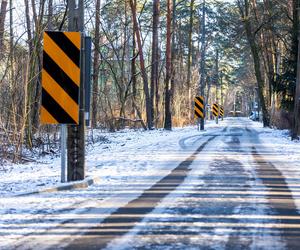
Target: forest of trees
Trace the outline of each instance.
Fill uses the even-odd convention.
[[[288,129],[292,128],[297,67],[299,19],[297,9],[299,0],[237,0],[233,1],[209,0],[109,0],[85,0],[85,32],[92,37],[92,88],[91,127],[115,131],[125,127],[150,129],[157,128],[171,129],[175,126],[183,126],[195,123],[193,108],[193,99],[203,87],[207,105],[216,102],[224,105],[226,115],[232,115],[237,111],[246,116],[250,113],[254,102],[258,102],[263,114],[263,125]],[[44,145],[57,138],[58,126],[40,125],[39,120],[41,97],[41,81],[43,34],[44,30],[67,31],[67,0],[1,0],[0,20],[0,122],[1,158],[17,161],[21,158],[23,150],[37,148],[45,153],[52,148]]]

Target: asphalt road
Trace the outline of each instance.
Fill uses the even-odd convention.
[[[284,177],[270,161],[274,152],[261,147],[259,139],[255,131],[248,128],[247,122],[236,120],[232,125],[227,127],[221,133],[208,135],[206,141],[202,143],[195,152],[178,166],[167,176],[147,190],[139,197],[113,213],[97,226],[89,229],[68,245],[65,249],[103,249],[111,242],[108,248],[141,249],[300,249],[299,216],[290,191]],[[180,142],[184,146],[185,138]]]
[[[230,125],[220,132],[204,136],[195,137],[192,143],[198,143],[197,149],[193,152],[170,173],[144,192],[137,198],[116,210],[97,224],[85,221],[87,225],[83,227],[70,226],[69,222],[60,226],[66,230],[71,229],[70,237],[61,240],[66,244],[59,244],[49,248],[56,249],[60,247],[67,249],[203,249],[300,249],[300,217],[295,205],[291,192],[282,173],[271,163],[274,153],[271,149],[262,147],[257,132],[249,127],[247,121],[235,119]],[[183,149],[188,146],[189,138],[184,138],[179,142]],[[101,214],[101,207],[93,209],[93,215]],[[53,233],[51,237],[58,237]]]

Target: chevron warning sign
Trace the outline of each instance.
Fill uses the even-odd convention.
[[[42,125],[43,124],[78,124],[79,120],[79,98],[80,76],[80,60],[81,38],[80,32],[44,32],[44,39],[43,61],[42,78],[42,103],[40,115]]]
[[[218,117],[219,113],[219,105],[216,103],[214,103],[212,107],[212,112],[215,117]]]
[[[222,106],[220,106],[220,116],[223,117],[224,117],[224,107]]]
[[[205,106],[204,103],[204,97],[202,96],[198,96],[194,98],[195,104],[194,108],[195,112],[195,117],[198,118],[203,118],[205,117],[204,106]]]

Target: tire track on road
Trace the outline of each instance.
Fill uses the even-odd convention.
[[[251,152],[255,163],[255,170],[257,174],[258,178],[268,189],[266,192],[266,198],[270,207],[275,214],[283,217],[288,216],[299,216],[299,214],[293,198],[291,190],[289,188],[284,176],[282,174],[272,163],[265,160],[263,156],[258,152],[253,145]],[[286,245],[286,248],[290,250],[299,249],[299,242],[300,230],[296,229],[290,230],[282,228],[278,231],[280,231]],[[280,192],[285,194],[283,195],[278,195],[278,187],[285,190]],[[294,222],[293,220],[289,220],[288,224],[298,223],[298,221]],[[281,219],[276,223],[288,223]]]
[[[83,231],[81,236],[79,236],[63,249],[70,249],[74,250],[79,249],[104,249],[111,241],[124,235],[136,226],[137,223],[142,221],[146,215],[152,211],[164,198],[182,184],[191,169],[189,167],[196,158],[199,153],[204,149],[207,144],[219,135],[213,135],[201,145],[195,152],[184,161],[179,164],[176,168],[171,171],[171,173],[163,178],[151,187],[143,192],[139,197],[133,200],[123,207],[119,208],[108,217],[103,220],[98,226],[92,227],[85,231]],[[225,127],[224,131],[226,131]]]

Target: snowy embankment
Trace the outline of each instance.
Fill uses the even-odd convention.
[[[294,199],[295,204],[300,213],[300,201],[299,197],[300,193],[300,140],[291,141],[290,132],[287,130],[280,130],[268,128],[263,128],[262,123],[252,123],[252,128],[258,132],[259,138],[262,143],[262,146],[273,152],[266,160],[270,162],[282,173]],[[263,148],[259,149],[257,150],[265,150]]]
[[[139,176],[143,175],[148,176],[158,170],[149,165],[149,160],[156,162],[161,162],[171,160],[176,160],[179,156],[175,153],[180,150],[179,140],[184,137],[193,136],[199,134],[197,130],[196,126],[183,128],[176,128],[172,131],[156,130],[151,131],[135,130],[125,130],[114,133],[109,133],[93,131],[96,143],[88,146],[86,154],[86,172],[87,176],[100,176],[102,184],[119,182],[120,181],[129,181],[131,177]],[[0,196],[5,197],[40,189],[60,185],[60,158],[48,156],[36,160],[35,162],[23,164],[9,164],[0,167],[1,176],[0,189]],[[209,122],[204,133],[213,131],[221,127]]]
[[[38,237],[34,239],[28,239],[23,236],[27,235],[41,233],[47,230],[53,230],[53,234],[61,229],[59,225],[71,220],[75,223],[87,214],[97,213],[97,217],[92,218],[93,223],[98,223],[112,212],[138,196],[146,189],[168,174],[182,161],[193,153],[202,140],[207,140],[206,136],[199,137],[199,133],[206,134],[222,130],[223,126],[209,122],[206,126],[206,131],[198,132],[196,126],[176,129],[172,131],[157,130],[149,131],[140,131],[126,130],[115,133],[102,133],[94,131],[94,136],[103,138],[88,148],[86,158],[87,176],[100,176],[100,182],[86,189],[55,193],[17,197],[13,195],[60,184],[60,159],[42,158],[39,162],[23,165],[12,165],[4,166],[5,170],[2,174],[2,179],[0,185],[0,195],[4,198],[0,199],[0,225],[3,229],[0,239],[0,249],[14,248],[14,246],[23,245],[29,248],[37,248],[31,242],[47,245],[47,237]],[[101,216],[98,212],[93,212],[94,207],[97,211],[97,207],[101,207]],[[51,244],[60,239],[51,237]]]
[[[151,175],[155,179],[155,174],[164,170],[169,171],[170,170],[168,162],[173,163],[182,161],[186,155],[182,155],[182,146],[178,143],[182,138],[189,137],[193,140],[193,136],[200,135],[195,126],[183,128],[176,128],[172,131],[156,130],[151,131],[133,130],[125,130],[114,133],[106,133],[94,131],[94,137],[98,142],[88,146],[86,160],[86,170],[87,176],[100,176],[102,185],[114,185],[124,183],[130,183],[138,178],[148,178],[151,183]],[[17,194],[60,185],[60,158],[55,158],[47,156],[39,159],[35,162],[24,164],[11,164],[0,167],[1,176],[0,189],[0,197],[8,197]],[[300,143],[290,141],[288,130],[279,130],[263,128],[261,123],[252,122],[251,127],[255,129],[259,134],[259,138],[265,147],[272,148],[277,154],[273,162],[287,177],[296,175],[293,170],[297,171],[300,167]],[[207,123],[205,133],[211,133],[231,124],[226,120],[217,125],[212,122]],[[188,144],[192,147],[186,150],[194,150],[191,143]]]

